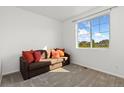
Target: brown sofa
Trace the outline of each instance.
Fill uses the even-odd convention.
[[[38,75],[42,73],[44,73],[57,68],[70,64],[70,55],[66,53],[65,52],[65,56],[63,57],[58,58],[60,59],[51,59],[53,58],[47,59],[47,52],[44,50],[40,50],[41,52],[45,52],[46,59],[45,59],[41,62],[34,62],[30,64],[27,62],[26,61],[23,57],[20,57],[20,71],[24,80],[25,80]]]

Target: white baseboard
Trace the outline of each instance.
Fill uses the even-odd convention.
[[[8,75],[14,73],[19,72],[19,70],[17,70],[13,71],[4,73],[2,73],[2,76]]]
[[[0,84],[1,86],[2,76],[2,64],[0,60]]]
[[[0,84],[1,86],[2,78],[2,74],[0,77]]]
[[[122,75],[116,74],[111,72],[105,71],[101,69],[93,67],[86,65],[82,64],[81,62],[72,60],[72,63],[75,64],[86,67],[90,69],[91,69],[102,72],[108,74],[118,77],[123,78],[124,80],[124,76]],[[77,62],[79,63],[74,63]]]

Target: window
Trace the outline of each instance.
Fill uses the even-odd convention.
[[[76,31],[77,35],[77,39],[76,41],[77,43],[77,47],[80,48],[108,48],[109,46],[109,31],[110,33],[109,28],[109,15],[105,15],[101,16],[94,18],[90,20],[78,22],[76,25],[77,30]]]

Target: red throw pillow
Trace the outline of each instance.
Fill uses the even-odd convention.
[[[60,58],[59,52],[54,50],[53,52],[52,50],[52,58]]]
[[[41,52],[39,51],[34,51],[34,54],[35,62],[39,62],[41,58]]]
[[[31,51],[24,51],[23,50],[22,55],[25,60],[27,60],[28,63],[32,63],[34,60],[33,53],[32,49]]]

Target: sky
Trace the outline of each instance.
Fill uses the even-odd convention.
[[[92,33],[92,39],[96,41],[94,42],[98,42],[102,40],[109,39],[109,15],[105,15],[103,16],[97,17],[93,19],[90,21],[84,21],[80,22],[77,24],[78,26],[77,25],[78,29],[77,27],[78,34],[77,32],[78,37],[78,41],[86,41],[90,42],[90,36],[91,38],[90,34],[91,35],[90,33]]]

